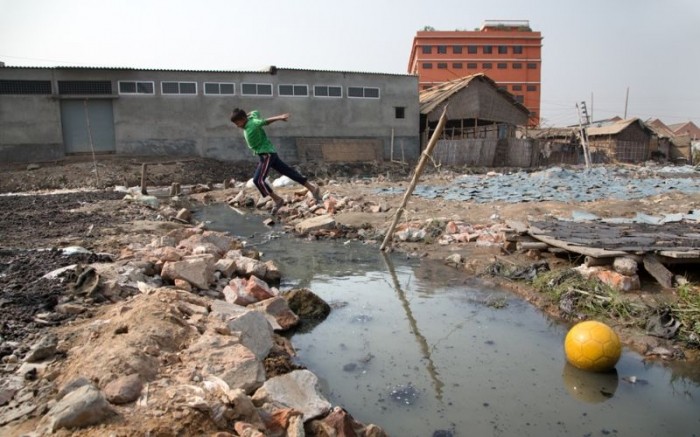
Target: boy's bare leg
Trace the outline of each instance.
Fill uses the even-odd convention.
[[[273,192],[270,192],[270,196],[274,202],[276,204],[272,207],[271,212],[271,214],[275,215],[284,204],[284,201],[282,197]]]
[[[304,185],[312,194],[317,203],[321,203],[322,199],[320,191],[320,187],[311,183],[307,181]]]
[[[277,194],[273,192],[270,192],[270,196],[277,206],[279,206],[283,205],[284,201],[284,199],[280,196]]]

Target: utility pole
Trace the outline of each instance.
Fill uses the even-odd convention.
[[[577,102],[576,106],[578,114],[579,122],[579,130],[586,168],[590,168],[591,164],[591,159],[588,147],[588,143],[586,131],[585,127],[582,122],[582,112],[586,118],[586,126],[590,124],[584,100],[580,103],[581,107]]]
[[[626,92],[625,103],[624,118],[626,121],[627,117],[628,103],[629,91],[629,87],[627,87]]]

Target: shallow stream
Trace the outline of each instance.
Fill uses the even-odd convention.
[[[640,355],[626,350],[612,374],[585,373],[566,364],[562,344],[569,326],[551,320],[523,300],[484,281],[466,278],[462,273],[438,263],[410,260],[401,254],[382,255],[377,246],[353,242],[308,241],[283,234],[281,226],[264,227],[261,216],[250,214],[240,215],[226,205],[214,205],[199,212],[196,219],[206,221],[209,229],[227,231],[240,237],[278,264],[283,274],[282,290],[306,286],[334,307],[329,317],[309,333],[296,333],[291,339],[298,353],[298,361],[321,378],[325,395],[332,404],[344,407],[360,422],[379,424],[390,436],[605,436],[700,436],[700,379],[688,372],[646,362]]]

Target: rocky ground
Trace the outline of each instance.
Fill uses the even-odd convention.
[[[3,360],[5,384],[0,392],[1,424],[18,436],[47,426],[45,417],[62,397],[59,391],[84,376],[92,379],[83,390],[94,385],[106,393],[108,385],[132,374],[141,375],[138,385],[147,382],[152,397],[144,406],[143,387],[139,389],[141,407],[112,401],[102,425],[80,431],[78,435],[141,435],[212,434],[234,423],[235,406],[248,405],[241,394],[229,389],[206,390],[182,387],[196,385],[202,364],[185,350],[213,331],[219,334],[226,329],[195,315],[201,311],[212,312],[211,305],[195,298],[196,292],[183,294],[170,285],[139,290],[134,287],[107,288],[109,273],[101,271],[100,293],[90,294],[90,272],[70,270],[59,282],[44,275],[66,265],[119,265],[111,274],[129,278],[128,284],[140,283],[132,276],[147,275],[159,264],[137,256],[157,240],[194,224],[176,214],[204,203],[227,202],[237,208],[251,208],[267,219],[266,204],[258,202],[255,190],[240,187],[253,171],[253,163],[229,163],[200,159],[169,160],[135,157],[100,157],[96,163],[86,158],[54,163],[5,167],[0,174],[0,193],[16,193],[0,196],[0,355]],[[409,184],[410,166],[393,163],[380,165],[305,165],[299,169],[321,184],[326,202],[317,206],[298,186],[279,189],[289,203],[280,213],[290,232],[305,219],[331,213],[335,222],[334,230],[315,230],[316,238],[362,238],[380,243]],[[530,220],[566,215],[580,206],[570,202],[475,203],[410,197],[399,230],[411,223],[421,223],[428,236],[418,241],[395,241],[390,248],[410,255],[444,260],[459,255],[455,266],[468,275],[484,275],[496,259],[509,265],[525,267],[544,260],[551,270],[565,270],[581,261],[545,251],[504,252],[500,245],[483,245],[472,242],[438,244],[448,222],[466,222],[479,229],[497,227],[509,219]],[[585,209],[602,217],[630,217],[639,212],[650,214],[684,212],[700,208],[700,196],[675,192],[627,201],[600,200],[586,203]],[[696,350],[693,344],[647,336],[642,324],[625,323],[617,327],[628,345],[657,358],[680,361],[689,368],[696,368]],[[185,194],[157,207],[142,201],[124,202],[125,193],[114,188],[140,186],[145,163],[147,191],[179,183]],[[555,317],[565,317],[559,306],[533,288],[530,283],[495,278]],[[268,377],[295,369],[283,341],[279,340],[264,368]],[[648,295],[671,302],[679,298],[679,289],[660,289],[652,278],[642,277],[642,289],[626,297],[632,301]],[[56,337],[51,363],[22,368],[49,332]],[[435,185],[449,185],[455,176],[475,169],[429,169],[421,179]],[[166,338],[147,330],[138,340],[124,341],[148,325],[173,333]],[[682,287],[683,297],[698,293],[696,278]],[[107,352],[116,348],[129,353],[133,348],[133,363]],[[297,413],[287,411],[283,421],[290,430]],[[377,191],[399,188],[396,194],[377,196]],[[85,250],[67,255],[65,249],[78,246]],[[239,427],[237,435],[256,435]],[[378,431],[356,426],[368,435]],[[18,374],[24,381],[8,385]],[[129,303],[141,298],[138,310]],[[193,406],[192,399],[199,397],[203,402]],[[196,328],[196,336],[182,325]],[[129,382],[120,381],[120,387],[129,387]],[[89,343],[90,350],[79,349]]]

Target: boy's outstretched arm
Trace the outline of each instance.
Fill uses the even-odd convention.
[[[290,115],[289,113],[286,113],[271,117],[270,117],[265,120],[267,125],[277,121],[285,121],[285,122],[289,119]]]

